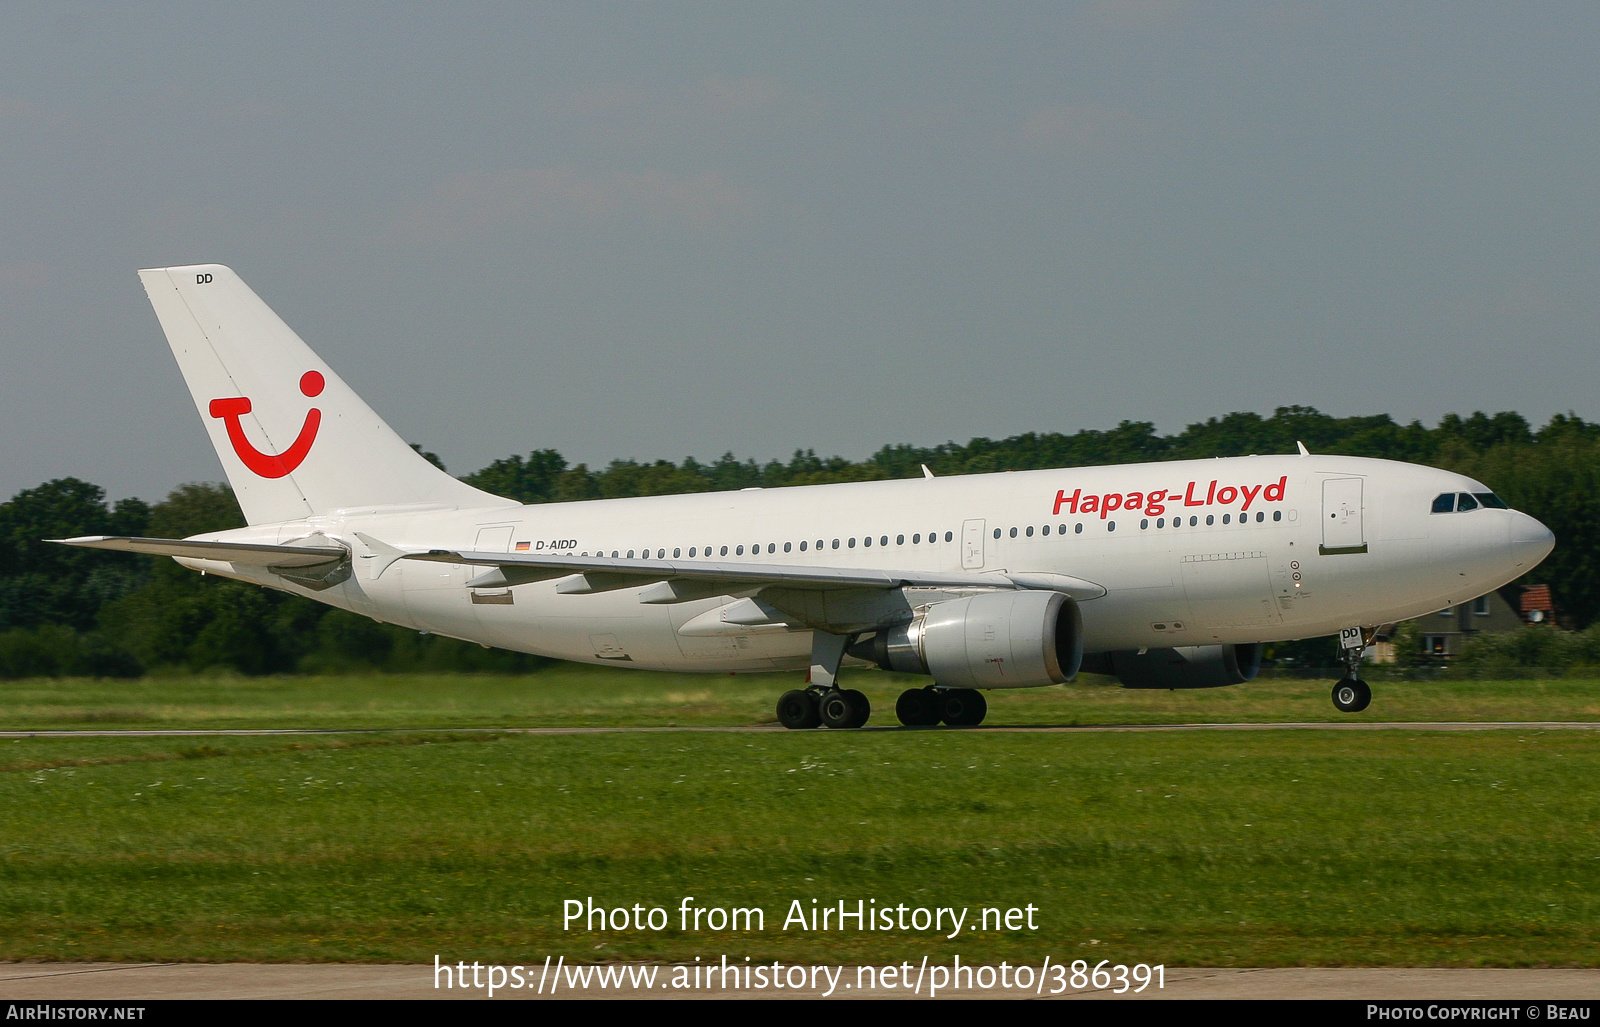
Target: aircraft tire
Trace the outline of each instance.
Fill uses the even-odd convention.
[[[839,729],[859,728],[864,725],[870,715],[870,704],[865,695],[857,690],[832,690],[823,695],[819,704],[820,723],[830,728]]]
[[[1359,679],[1343,679],[1336,683],[1332,691],[1332,702],[1343,713],[1359,713],[1369,706],[1371,699],[1371,690],[1367,683]]]
[[[980,691],[973,689],[946,689],[940,699],[940,719],[946,724],[952,726],[976,726],[982,722],[987,712],[986,700]]]
[[[936,691],[930,688],[912,688],[903,692],[898,699],[896,705],[896,715],[902,725],[910,727],[937,726],[940,722],[939,696]]]
[[[814,695],[803,689],[794,689],[783,694],[777,702],[777,714],[779,722],[786,728],[798,730],[819,727],[821,720],[818,701]]]

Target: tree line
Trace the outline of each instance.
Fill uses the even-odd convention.
[[[152,505],[135,497],[109,502],[102,487],[66,477],[21,492],[0,506],[0,678],[58,675],[134,676],[148,672],[228,670],[244,674],[395,670],[522,671],[543,660],[380,624],[302,598],[187,571],[170,560],[52,545],[42,539],[105,534],[179,538],[245,524],[231,490],[225,484],[187,483]],[[1556,533],[1557,548],[1533,576],[1551,585],[1566,628],[1587,629],[1600,611],[1600,425],[1559,414],[1537,430],[1518,413],[1447,415],[1435,428],[1382,416],[1337,418],[1306,407],[1281,407],[1270,416],[1237,412],[1161,436],[1152,423],[1126,421],[1109,430],[1028,434],[927,447],[888,444],[861,462],[796,450],[789,462],[740,460],[729,453],[710,463],[616,460],[599,469],[569,463],[550,448],[497,460],[461,480],[523,504],[918,477],[924,464],[939,475],[1294,452],[1297,441],[1318,453],[1385,458],[1456,470],[1486,483],[1513,506],[1539,518]]]

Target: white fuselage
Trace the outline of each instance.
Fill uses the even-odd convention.
[[[576,661],[672,670],[743,671],[805,668],[811,651],[811,631],[780,626],[719,625],[704,616],[749,592],[668,605],[641,604],[637,587],[592,594],[560,594],[551,580],[498,588],[467,587],[485,568],[400,559],[376,574],[367,569],[357,531],[400,548],[664,558],[950,573],[1066,574],[1104,587],[1105,595],[1079,601],[1086,652],[1299,639],[1413,617],[1473,598],[1527,573],[1551,549],[1549,530],[1525,514],[1503,508],[1432,514],[1431,503],[1441,493],[1487,493],[1485,486],[1452,472],[1383,460],[1312,455],[1251,457],[961,476],[481,509],[407,508],[345,509],[299,521],[255,526],[205,537],[229,541],[288,542],[317,532],[348,545],[358,557],[351,577],[324,592],[309,591],[268,572],[206,560],[181,560],[185,565],[291,591],[379,620],[504,648]]]

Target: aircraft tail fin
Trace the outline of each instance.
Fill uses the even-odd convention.
[[[210,264],[140,270],[139,275],[248,522],[273,523],[352,507],[427,504],[481,507],[508,505],[509,501],[472,488],[435,467],[395,433],[229,267]]]

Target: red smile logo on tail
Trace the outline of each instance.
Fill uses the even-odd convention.
[[[209,411],[211,417],[223,419],[234,450],[246,467],[258,475],[267,478],[279,478],[290,474],[303,462],[314,442],[321,420],[319,408],[311,408],[296,439],[283,453],[275,455],[263,453],[256,449],[246,437],[240,420],[241,416],[252,411],[252,403],[246,396],[211,400]],[[305,373],[300,380],[300,390],[306,397],[316,397],[324,390],[324,377],[314,369]]]

